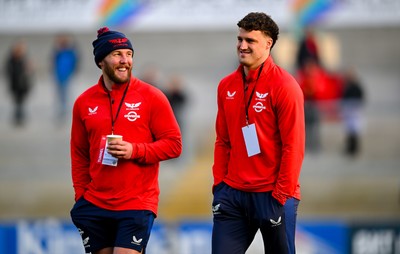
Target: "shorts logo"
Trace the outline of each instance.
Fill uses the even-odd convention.
[[[89,240],[90,240],[89,237],[83,238],[84,231],[82,229],[78,228],[78,231],[82,238],[82,241],[84,248],[88,248],[90,247]]]
[[[83,238],[83,242],[84,248],[87,248],[91,246],[88,244],[89,242],[89,237],[88,237],[84,239]]]
[[[219,212],[220,206],[220,204],[216,204],[218,205],[212,206],[212,211],[214,215],[219,214],[221,214],[220,210]]]
[[[137,240],[136,236],[133,236],[132,241],[131,243],[136,245],[140,245],[143,239],[142,238],[138,239]]]
[[[272,227],[274,227],[278,226],[282,224],[281,220],[281,216],[277,219],[277,221],[272,220],[274,219],[270,219],[270,221],[272,225]]]

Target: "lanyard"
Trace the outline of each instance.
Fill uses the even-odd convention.
[[[258,80],[261,74],[262,70],[264,66],[264,63],[263,63],[260,68],[257,77],[256,82],[251,92],[248,102],[246,104],[246,92],[248,88],[248,85],[246,88],[246,77],[244,71],[244,69],[242,69],[242,76],[244,91],[244,100],[245,106],[246,120],[246,124],[247,126],[249,122],[248,111],[252,98],[254,94],[254,91],[258,82]]]
[[[110,108],[111,120],[111,124],[112,130],[111,134],[115,134],[113,133],[114,129],[114,126],[119,114],[121,108],[125,97],[127,93],[129,86],[130,82],[127,84],[122,97],[119,105],[118,108],[115,118],[113,118],[113,114],[112,109],[113,99],[111,99],[110,91],[107,91],[108,96],[109,100]]]

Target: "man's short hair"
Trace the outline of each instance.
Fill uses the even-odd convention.
[[[252,12],[248,14],[245,17],[237,23],[238,27],[250,32],[254,30],[263,32],[266,35],[272,38],[273,42],[271,48],[273,47],[278,38],[279,30],[279,29],[278,25],[274,22],[270,16],[262,12]]]

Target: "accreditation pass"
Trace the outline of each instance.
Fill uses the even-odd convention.
[[[254,124],[247,125],[243,127],[242,126],[242,131],[244,138],[248,156],[251,157],[251,156],[259,154],[261,152],[257,135],[255,124],[253,123]]]

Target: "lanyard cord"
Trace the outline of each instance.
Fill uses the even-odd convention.
[[[129,82],[126,87],[125,89],[119,105],[118,108],[118,109],[114,120],[113,115],[112,108],[113,100],[111,98],[110,91],[107,90],[107,92],[109,100],[110,107],[111,123],[111,134],[114,134],[114,125],[117,119],[121,108],[125,97],[127,93],[129,86],[130,82]]]
[[[246,125],[250,124],[249,123],[248,110],[257,84],[263,68],[264,67],[264,63],[263,63],[260,68],[257,77],[256,82],[251,92],[250,97],[247,103],[246,102],[246,92],[248,88],[248,85],[246,88],[246,76],[244,72],[244,67],[242,70],[242,76],[244,91],[245,113],[246,111]]]

